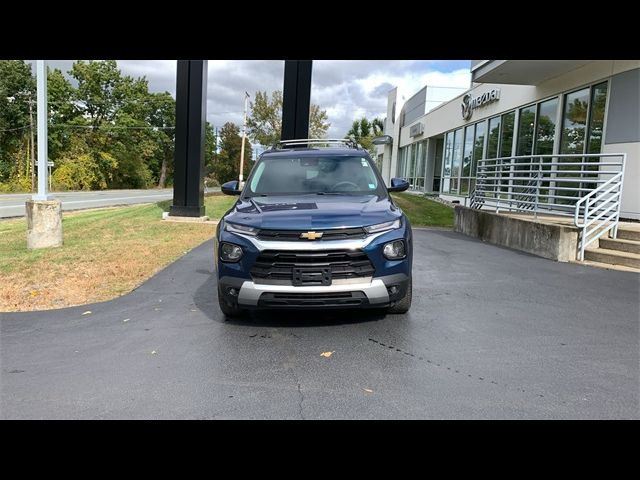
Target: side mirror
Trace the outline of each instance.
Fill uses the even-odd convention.
[[[237,180],[233,180],[223,184],[221,187],[222,192],[227,195],[240,195],[241,191],[238,187],[239,182]]]
[[[400,192],[404,191],[408,189],[410,185],[407,181],[401,178],[392,178],[391,181],[391,186],[387,187],[388,192]]]

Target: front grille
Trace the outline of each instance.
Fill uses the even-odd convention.
[[[352,292],[341,292],[321,294],[303,293],[263,293],[258,302],[258,307],[284,308],[297,307],[351,307],[355,306],[368,305],[368,300],[365,294],[359,290]]]
[[[301,238],[301,234],[309,232],[306,230],[284,230],[262,229],[257,234],[257,238],[262,240],[279,241],[311,241],[305,238]],[[336,240],[353,239],[366,238],[366,231],[361,227],[357,228],[345,228],[325,230],[315,230],[316,233],[323,233],[322,237],[315,241],[322,240]]]
[[[273,251],[267,250],[260,253],[251,270],[252,279],[284,280],[293,281],[295,275],[297,281],[301,268],[305,272],[322,272],[326,278],[328,271],[331,279],[346,279],[372,276],[375,270],[366,253],[360,250],[295,251]],[[306,285],[326,285],[327,283],[322,283],[322,279],[318,277],[317,283],[307,282]]]

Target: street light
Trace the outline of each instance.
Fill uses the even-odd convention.
[[[244,157],[245,143],[246,139],[247,117],[247,102],[250,96],[245,90],[244,107],[243,134],[242,139],[241,149],[240,164],[239,181],[238,185],[239,189],[243,189],[243,179],[244,181],[243,175]]]

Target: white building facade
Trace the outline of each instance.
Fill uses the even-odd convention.
[[[574,154],[626,153],[621,212],[623,218],[640,219],[640,60],[593,60],[589,61],[547,60],[542,61],[492,60],[475,60],[471,66],[472,86],[466,92],[426,113],[426,86],[401,106],[397,104],[397,89],[389,91],[385,131],[391,142],[378,146],[377,162],[386,183],[393,177],[407,178],[413,190],[436,194],[445,199],[466,204],[475,186],[478,160],[511,156]]]

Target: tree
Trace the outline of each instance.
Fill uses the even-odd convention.
[[[212,126],[209,122],[205,122],[205,140],[204,145],[205,167],[205,176],[210,176],[213,172],[213,166],[216,159],[217,148],[216,141],[216,135],[214,130]]]
[[[15,182],[30,185],[30,178],[27,183],[29,167],[29,150],[27,143],[29,139],[30,128],[29,101],[36,101],[36,89],[35,80],[31,72],[31,65],[21,60],[0,60],[0,182]],[[35,109],[33,122],[35,127]]]
[[[242,139],[239,133],[240,131],[239,127],[230,122],[226,122],[220,131],[220,153],[215,155],[215,159],[212,165],[212,171],[217,180],[221,184],[239,178],[239,168]],[[251,155],[252,157],[252,150],[250,142],[245,142],[245,149],[243,175],[246,179],[252,167]]]
[[[266,146],[273,145],[281,139],[282,116],[282,108],[283,102],[282,91],[273,91],[270,99],[266,91],[257,91],[254,102],[250,102],[250,112],[247,119],[248,136],[254,141]],[[310,104],[309,135],[310,138],[323,138],[331,124],[327,122],[328,118],[326,110],[321,110],[319,106],[315,104]]]
[[[149,94],[149,101],[148,124],[154,127],[149,133],[155,141],[158,148],[150,165],[153,176],[157,181],[158,188],[165,188],[167,184],[173,177],[175,129],[175,100],[168,92]]]
[[[75,106],[73,102],[74,96],[74,88],[64,75],[59,69],[48,70],[48,82],[47,86],[50,127],[48,130],[49,146],[49,157],[55,161],[65,153],[70,147],[71,138],[74,132],[66,125],[77,123],[77,117],[81,114]]]
[[[145,188],[158,181],[163,160],[168,157],[167,144],[169,137],[162,137],[165,126],[171,119],[171,103],[167,98],[158,99],[148,91],[148,82],[144,77],[136,78],[122,75],[115,61],[78,61],[73,64],[70,74],[76,79],[78,85],[74,92],[74,106],[79,114],[76,118],[76,135],[84,137],[94,164],[98,169],[97,177],[100,188]],[[153,120],[159,125],[152,125]]]
[[[345,138],[352,138],[365,149],[369,151],[371,155],[375,155],[375,147],[372,142],[373,138],[382,135],[383,131],[383,123],[381,119],[375,117],[371,122],[365,117],[362,118],[353,122],[351,127],[347,133]]]

